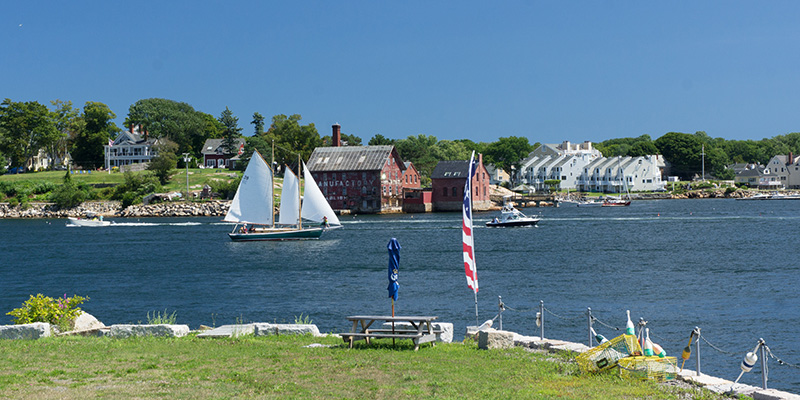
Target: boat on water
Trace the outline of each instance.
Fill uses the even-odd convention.
[[[70,226],[93,227],[108,226],[114,223],[111,221],[105,221],[102,216],[96,216],[92,217],[83,218],[77,217],[68,217],[67,225]]]
[[[597,207],[602,206],[604,202],[600,200],[595,200],[583,199],[576,202],[576,206],[579,207]]]
[[[510,203],[506,202],[501,210],[501,216],[486,223],[486,227],[510,227],[531,226],[535,226],[540,220],[540,218],[530,217],[518,210]]]
[[[319,239],[324,232],[342,227],[340,222],[308,170],[301,161],[305,182],[304,199],[300,198],[300,180],[290,169],[286,169],[281,197],[279,215],[276,222],[274,211],[274,173],[256,150],[249,162],[224,221],[235,223],[234,230],[227,235],[234,241],[306,240]],[[304,226],[303,219],[315,224]]]
[[[601,203],[602,207],[611,207],[628,206],[631,204],[631,200],[629,198],[627,199],[611,197],[608,197]]]

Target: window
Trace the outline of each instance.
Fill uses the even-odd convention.
[[[444,188],[443,189],[443,197],[447,197],[448,191],[446,187]]]
[[[457,187],[453,187],[452,190],[452,195],[453,197],[457,197]]]

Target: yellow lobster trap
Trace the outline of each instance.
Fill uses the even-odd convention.
[[[662,358],[654,356],[636,356],[623,358],[618,361],[619,371],[621,377],[643,380],[651,380],[661,382],[672,380],[676,378],[678,370],[676,362],[676,357],[664,357]]]
[[[627,335],[623,334],[604,343],[592,348],[577,356],[576,360],[582,372],[587,373],[597,372],[611,368],[617,365],[618,361],[626,357],[642,355],[641,347],[634,335]]]

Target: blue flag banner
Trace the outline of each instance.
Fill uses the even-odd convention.
[[[402,248],[396,238],[392,238],[387,245],[389,257],[388,270],[388,276],[389,282],[388,289],[389,297],[396,301],[398,298],[399,283],[397,282],[398,278],[398,272],[400,257],[399,250]]]

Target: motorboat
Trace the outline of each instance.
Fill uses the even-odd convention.
[[[602,206],[605,207],[611,207],[628,206],[631,204],[631,200],[628,198],[629,199],[615,198],[611,198],[611,197],[606,199],[602,202]]]
[[[541,218],[529,217],[514,207],[510,203],[506,203],[501,210],[501,216],[486,223],[486,227],[508,227],[531,226],[535,226],[540,220]]]
[[[68,221],[67,225],[76,226],[89,227],[93,227],[108,226],[114,223],[111,221],[105,221],[102,216],[91,217],[93,218],[68,217]]]

